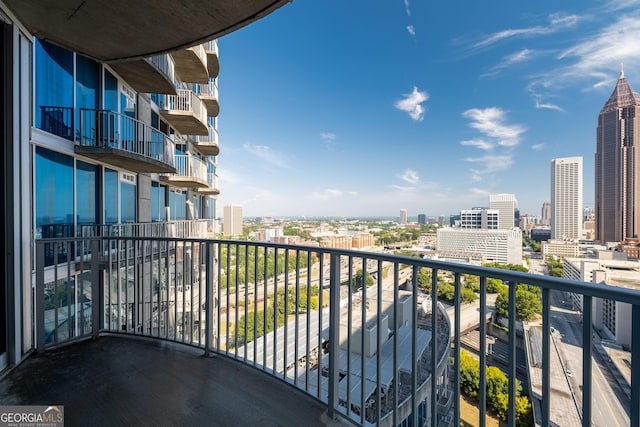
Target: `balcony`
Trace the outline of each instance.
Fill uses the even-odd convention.
[[[176,173],[161,176],[160,180],[172,186],[183,188],[204,188],[208,187],[207,166],[204,161],[190,154],[175,154],[175,163]]]
[[[199,194],[215,195],[219,195],[220,193],[218,185],[218,177],[216,173],[211,173],[211,172],[207,174],[208,176],[208,187],[204,188],[201,188],[197,190]]]
[[[210,117],[218,117],[220,109],[218,94],[218,89],[216,81],[211,81],[206,84],[202,84],[194,85],[194,91],[204,103],[207,109],[207,115]]]
[[[105,110],[80,109],[80,137],[78,143],[75,147],[75,152],[84,156],[106,163],[140,173],[172,173],[177,172],[174,164],[174,144],[168,136],[144,123],[125,115]]]
[[[147,58],[143,58],[120,62],[110,64],[110,67],[123,78],[135,91],[146,93],[152,93],[177,95],[175,84],[176,80],[174,62],[173,58],[169,55],[165,54]]]
[[[176,95],[165,95],[160,97],[160,113],[165,120],[180,133],[184,135],[199,135],[204,136],[208,135],[207,111],[205,105],[192,90],[178,89]]]
[[[558,372],[552,372],[551,301],[553,291],[580,293],[584,301],[582,330],[583,352],[580,393],[575,399],[584,426],[592,424],[593,338],[592,322],[596,299],[604,298],[630,304],[634,329],[640,328],[640,291],[470,265],[383,254],[312,247],[218,240],[104,236],[36,240],[34,330],[39,355],[29,358],[0,382],[0,405],[55,401],[64,405],[68,417],[83,415],[83,403],[106,424],[128,414],[139,419],[179,416],[182,422],[199,424],[201,411],[209,415],[209,405],[224,405],[227,393],[240,408],[264,404],[265,415],[282,417],[280,393],[287,393],[287,407],[297,415],[300,406],[308,410],[305,394],[326,410],[327,417],[357,425],[397,426],[410,419],[421,425],[460,425],[460,337],[463,312],[474,312],[480,329],[479,390],[487,388],[487,323],[487,285],[488,279],[497,279],[507,285],[509,319],[506,345],[509,425],[515,425],[516,389],[516,285],[528,284],[541,290],[542,316],[539,350],[542,385],[539,393],[528,392],[536,408],[537,425],[564,425],[553,420],[557,402],[566,396],[550,382]],[[640,342],[631,347],[630,425],[640,425],[640,388],[636,384],[639,372]],[[479,304],[466,311],[461,299],[463,283],[471,276],[479,278]],[[438,272],[450,277],[454,289],[451,303],[438,301]],[[421,293],[418,277],[421,269],[428,269],[432,276],[430,294]],[[46,268],[44,261],[46,253],[77,254]],[[483,426],[486,414],[486,393],[479,393],[480,421]],[[304,425],[316,422],[319,413],[310,411]],[[234,376],[218,376],[215,372],[234,367]],[[178,390],[169,396],[155,390]],[[249,418],[256,411],[239,410]],[[218,357],[199,358],[197,352]],[[258,402],[250,401],[260,392]],[[122,411],[106,410],[118,406]]]
[[[187,47],[203,41],[221,37],[260,19],[286,4],[290,0],[253,0],[249,2],[238,2],[234,0],[216,0],[207,4],[207,13],[203,13],[203,6],[200,2],[190,3],[161,0],[150,2],[131,2],[116,6],[102,2],[85,2],[80,4],[75,0],[59,0],[47,3],[46,8],[39,2],[26,2],[22,0],[6,0],[4,2],[29,32],[58,45],[104,62],[147,57]],[[95,35],[96,28],[100,28],[100,38]]]
[[[218,132],[214,127],[209,125],[208,127],[209,131],[208,136],[194,136],[193,144],[199,152],[206,156],[217,156],[220,151],[218,143]]]
[[[207,56],[203,45],[198,45],[191,47],[171,52],[171,55],[175,62],[175,69],[182,82],[189,83],[197,83],[206,84],[209,78],[209,74],[207,66]]]
[[[207,56],[207,66],[210,79],[211,78],[217,78],[219,73],[220,64],[219,63],[219,57],[217,40],[212,40],[205,43],[204,44],[205,51]]]

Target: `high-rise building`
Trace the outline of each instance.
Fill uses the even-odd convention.
[[[618,80],[613,92],[599,113],[597,131],[597,145],[595,157],[595,204],[596,240],[603,242],[619,242],[626,238],[640,237],[640,150],[637,144],[640,144],[640,95],[633,90],[624,75],[622,68]]]
[[[551,217],[551,204],[548,200],[543,203],[541,214],[541,225],[548,226],[550,225]]]
[[[496,262],[504,264],[522,264],[522,232],[518,229],[503,230],[442,228],[437,231],[437,246],[440,258],[445,260],[450,259],[460,260],[469,259],[477,259],[483,262]]]
[[[499,218],[499,214],[498,210],[482,208],[475,208],[468,210],[462,210],[460,214],[460,228],[467,229],[498,229]]]
[[[402,224],[407,224],[408,220],[407,214],[407,210],[405,209],[401,209],[400,212],[400,218],[399,223]]]
[[[505,230],[513,229],[515,226],[515,213],[517,206],[517,201],[514,194],[497,194],[489,196],[489,207],[490,209],[499,211],[498,229]]]
[[[230,205],[225,205],[223,209],[224,210],[223,225],[223,234],[227,236],[239,236],[243,234],[243,222],[242,205],[237,205],[232,204]]]
[[[580,239],[582,232],[583,188],[583,161],[582,157],[567,157],[554,159],[551,162],[551,239]]]
[[[422,225],[426,224],[426,215],[424,214],[419,214],[418,217],[418,224]]]

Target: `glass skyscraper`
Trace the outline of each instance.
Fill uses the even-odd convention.
[[[615,89],[599,113],[597,131],[597,147],[595,157],[595,208],[596,240],[603,242],[619,242],[628,237],[639,237],[640,229],[640,160],[640,152],[636,144],[640,141],[640,95],[633,90],[621,70]]]

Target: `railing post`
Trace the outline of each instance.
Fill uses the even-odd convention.
[[[631,359],[632,363],[631,372],[631,397],[630,406],[631,410],[630,425],[633,427],[640,427],[640,343],[640,335],[636,328],[640,328],[640,305],[632,305],[632,350]]]
[[[93,338],[97,338],[100,331],[101,323],[101,314],[103,311],[102,306],[104,302],[100,284],[99,259],[99,239],[91,239],[91,276],[92,314],[92,334]]]
[[[330,264],[330,297],[329,306],[330,310],[329,317],[329,355],[328,396],[328,414],[331,418],[335,418],[335,411],[338,406],[339,398],[338,392],[339,374],[338,358],[339,340],[340,308],[340,255],[335,253],[331,253]],[[322,292],[322,286],[320,286],[320,292]]]
[[[542,288],[542,350],[543,354],[542,369],[542,390],[541,397],[542,401],[541,405],[542,411],[541,418],[541,425],[545,427],[550,425],[550,401],[551,397],[550,390],[550,363],[551,359],[550,354],[550,292],[548,288]]]
[[[41,241],[36,241],[36,275],[35,298],[35,320],[36,342],[36,347],[39,352],[43,351],[45,342],[44,331],[44,272],[45,244]]]
[[[584,295],[583,298],[583,371],[582,410],[582,426],[591,426],[592,387],[592,351],[593,341],[592,318],[592,297]]]
[[[206,262],[205,285],[206,311],[205,312],[205,356],[209,356],[212,345],[213,319],[213,311],[214,307],[213,300],[213,286],[214,254],[212,242],[207,241],[206,246]]]

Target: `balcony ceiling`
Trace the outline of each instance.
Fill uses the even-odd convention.
[[[269,14],[292,0],[213,0],[180,2],[173,0],[114,0],[108,1],[64,0],[5,0],[4,2],[31,33],[36,36],[103,62],[118,61],[150,56],[192,46],[228,34]]]

